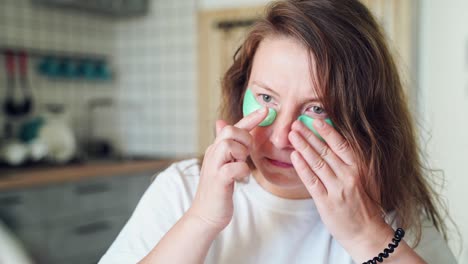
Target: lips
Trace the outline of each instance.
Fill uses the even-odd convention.
[[[273,159],[267,158],[265,159],[271,164],[277,167],[284,168],[291,168],[294,166],[290,163],[286,162]]]

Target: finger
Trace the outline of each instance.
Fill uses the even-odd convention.
[[[220,170],[220,175],[222,175],[223,179],[222,179],[225,184],[230,184],[235,181],[239,181],[250,175],[250,169],[247,164],[248,163],[244,162],[238,161],[240,162],[234,162],[223,165]]]
[[[317,131],[326,142],[331,149],[338,155],[342,161],[348,165],[353,165],[356,163],[354,155],[347,140],[340,135],[337,130],[322,120],[320,119],[314,119],[313,125]]]
[[[249,131],[256,127],[257,126],[266,118],[268,112],[268,108],[266,107],[262,107],[262,108],[246,116],[236,123],[234,126]]]
[[[320,199],[325,198],[328,192],[326,188],[323,184],[320,179],[310,168],[299,152],[293,151],[290,156],[293,165],[298,175],[311,195],[313,199]]]
[[[295,121],[292,126],[292,131],[298,132],[312,147],[320,156],[321,158],[325,160],[330,167],[335,173],[335,175],[339,175],[341,173],[345,173],[348,169],[349,165],[344,162],[328,145],[328,144],[319,139],[313,132],[300,121]]]
[[[220,167],[229,162],[241,161],[245,161],[249,155],[249,151],[247,147],[246,147],[240,143],[233,140],[226,139],[221,141],[215,145],[212,156],[214,159],[216,164]]]
[[[220,132],[226,125],[227,127],[227,123],[223,120],[217,120],[215,124],[216,128],[216,136],[219,135]]]
[[[226,126],[220,131],[215,140],[215,144],[223,140],[230,139],[234,140],[242,144],[248,148],[251,146],[252,138],[252,137],[249,132],[243,129],[227,125],[229,126]]]
[[[302,159],[306,162],[308,166],[321,180],[327,189],[330,190],[336,183],[337,178],[335,173],[326,162],[313,148],[302,136],[295,131],[291,131],[289,135],[289,139],[291,143],[297,152],[301,155]]]

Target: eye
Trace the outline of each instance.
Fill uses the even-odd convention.
[[[319,105],[312,105],[306,109],[306,111],[309,115],[313,117],[316,116],[322,118],[327,116],[327,114],[324,108]]]
[[[322,114],[324,111],[324,109],[322,107],[318,106],[314,106],[310,108],[312,109],[314,113],[318,114]]]
[[[263,101],[267,103],[271,102],[272,98],[270,95],[265,94],[261,94]]]

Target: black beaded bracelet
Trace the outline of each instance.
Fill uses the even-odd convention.
[[[395,248],[397,248],[400,242],[403,238],[405,234],[405,231],[401,228],[397,228],[397,229],[394,234],[394,236],[392,240],[392,243],[388,244],[388,247],[383,250],[383,252],[378,254],[378,256],[377,256],[372,259],[362,263],[363,264],[375,264],[378,262],[380,263],[384,261],[384,258],[388,258],[391,252],[392,253],[393,253]]]

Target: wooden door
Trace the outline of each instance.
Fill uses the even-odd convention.
[[[199,35],[198,60],[198,107],[199,111],[198,116],[198,151],[201,155],[213,141],[215,134],[215,122],[218,116],[219,107],[221,92],[221,79],[226,70],[233,63],[233,55],[244,39],[251,25],[263,12],[263,7],[251,7],[253,8],[232,9],[208,11],[200,11],[198,18],[199,23],[198,28]]]
[[[419,0],[361,0],[370,10],[384,30],[401,76],[408,99],[411,105],[416,104],[417,67],[417,54],[416,49],[418,34],[417,36],[418,20],[418,4]]]

